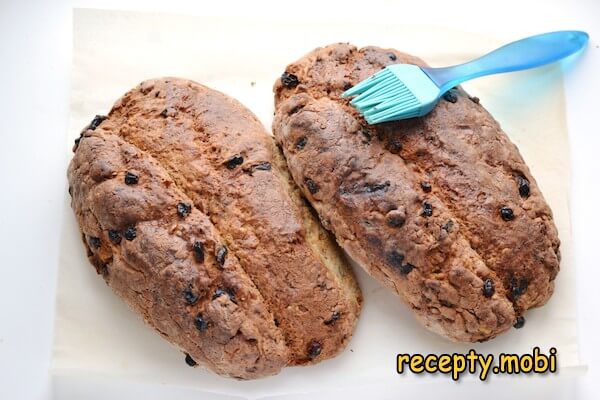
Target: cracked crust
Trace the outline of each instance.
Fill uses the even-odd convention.
[[[418,319],[432,331],[456,341],[485,341],[510,328],[525,310],[544,304],[553,293],[553,282],[559,269],[559,241],[550,210],[518,151],[488,112],[461,89],[452,90],[455,96],[443,101],[427,117],[370,126],[339,96],[342,92],[389,64],[400,62],[425,65],[420,59],[397,51],[370,47],[359,49],[347,44],[337,44],[317,49],[287,67],[285,77],[274,85],[276,109],[273,131],[282,148],[292,175],[318,213],[324,226],[333,232],[339,244],[374,277],[395,291],[414,311]],[[504,207],[512,208],[514,219],[504,220],[500,210]],[[494,289],[483,290],[485,281]]]
[[[361,296],[354,277],[334,242],[314,217],[287,173],[285,162],[273,140],[254,116],[234,99],[190,81],[172,78],[145,81],[116,102],[107,119],[85,129],[68,172],[73,206],[81,228],[91,261],[116,293],[120,296],[165,338],[178,346],[194,360],[220,374],[246,379],[275,374],[284,366],[313,363],[335,356],[344,348],[352,335],[360,309]],[[133,172],[139,179],[135,184],[125,184],[125,172]],[[136,238],[127,241],[124,231],[131,226],[136,228]],[[119,243],[111,241],[111,230],[120,234]],[[201,242],[203,251],[195,251],[195,242]]]

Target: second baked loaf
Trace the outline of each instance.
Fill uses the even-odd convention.
[[[391,63],[424,65],[423,61],[401,52],[373,47],[359,48],[346,44],[337,44],[314,50],[290,66],[275,84],[276,116],[273,126],[274,133],[283,150],[293,177],[318,212],[324,225],[334,233],[341,246],[372,275],[397,293],[429,329],[457,341],[484,341],[512,327],[523,325],[523,313],[530,308],[543,305],[551,295],[559,268],[559,241],[550,210],[529,170],[515,146],[492,117],[478,102],[459,89],[451,90],[431,113],[425,117],[371,126],[340,95],[345,90]]]

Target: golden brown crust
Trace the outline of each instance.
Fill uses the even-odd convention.
[[[286,170],[285,162],[274,142],[253,114],[233,99],[191,81],[173,78],[145,81],[120,99],[95,131],[88,130],[78,148],[70,172],[103,154],[105,145],[96,145],[93,152],[85,149],[90,143],[88,135],[100,135],[136,149],[145,158],[151,159],[168,179],[168,185],[149,187],[144,196],[155,201],[127,197],[133,185],[107,191],[103,197],[93,196],[72,204],[78,215],[93,207],[101,224],[111,224],[111,218],[117,217],[138,224],[145,220],[155,221],[167,208],[175,220],[152,222],[156,238],[144,248],[130,248],[128,270],[141,268],[147,260],[148,247],[156,246],[167,254],[183,252],[172,236],[189,218],[199,216],[218,239],[207,239],[205,262],[217,263],[215,279],[219,280],[219,260],[234,260],[240,269],[236,270],[233,308],[242,306],[237,290],[252,292],[263,325],[257,333],[267,335],[271,342],[252,342],[261,352],[244,347],[229,348],[224,336],[214,337],[198,345],[196,354],[188,350],[191,325],[171,329],[169,338],[201,362],[208,358],[197,352],[221,352],[221,365],[207,365],[221,374],[250,378],[274,373],[284,364],[301,364],[317,362],[338,354],[350,340],[360,309],[360,292],[350,269],[326,231],[320,227],[301,198]],[[118,282],[111,278],[109,262],[109,284],[141,314],[158,313],[150,323],[160,331],[160,314],[175,311],[173,303],[163,304],[164,298],[154,295],[149,303],[142,303],[140,297],[126,288],[133,276],[125,276]],[[213,306],[230,299],[228,285],[214,301],[199,300],[210,318],[230,327],[251,325],[256,318],[240,313],[233,325],[226,309]],[[140,278],[150,291],[174,286],[172,279],[162,276]],[[74,196],[79,196],[81,183],[90,177],[87,170],[77,175],[69,174]],[[178,201],[191,205],[191,213],[183,219],[176,215]],[[169,190],[175,190],[187,200],[166,199]],[[129,206],[125,215],[115,209],[117,204]],[[206,294],[210,300],[218,288],[212,287]],[[177,274],[189,280],[193,271]],[[125,165],[112,168],[121,176]],[[123,240],[119,246],[136,244],[138,238],[130,243]],[[108,155],[102,165],[113,163]],[[134,209],[128,205],[143,200]],[[246,367],[241,375],[239,364]],[[187,255],[194,252],[188,245]]]
[[[403,62],[424,65],[421,60],[403,53],[371,47],[360,49],[342,43],[315,50],[287,68],[286,73],[275,85],[276,113],[273,130],[284,151],[291,173],[319,214],[325,226],[332,230],[338,241],[367,271],[397,292],[426,326],[440,334],[459,341],[483,341],[508,329],[525,310],[545,303],[553,291],[553,281],[559,269],[558,239],[551,212],[517,149],[486,110],[458,88],[426,117],[370,127],[340,95],[344,90],[391,63]],[[502,207],[510,208],[513,216],[506,210],[502,218]]]
[[[80,144],[68,172],[73,197],[72,204],[81,228],[90,260],[112,289],[164,337],[189,354],[192,359],[222,374],[247,379],[276,373],[287,363],[288,353],[281,331],[276,327],[263,299],[234,256],[229,256],[222,267],[217,263],[215,254],[223,240],[205,215],[192,206],[184,219],[176,213],[180,202],[191,203],[188,197],[178,189],[164,169],[149,155],[114,135],[111,127],[107,124],[94,131],[88,130]],[[124,176],[128,171],[139,177],[138,183],[126,185]],[[198,260],[193,247],[198,241],[203,247],[204,260]],[[225,295],[215,296],[218,290],[225,291]]]

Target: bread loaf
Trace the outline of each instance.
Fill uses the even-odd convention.
[[[527,309],[545,304],[551,295],[559,268],[559,241],[550,210],[516,147],[475,97],[471,98],[459,87],[448,92],[432,112],[425,117],[371,126],[340,95],[345,90],[391,63],[408,63],[425,66],[420,59],[397,51],[370,47],[359,49],[349,44],[337,44],[314,50],[288,67],[274,85],[276,112],[273,128],[276,139],[283,149],[291,174],[319,215],[325,227],[333,232],[339,244],[374,277],[397,293],[426,327],[455,341],[485,341],[514,326],[520,327],[524,324],[523,314]]]
[[[186,361],[190,364],[200,363],[220,374],[246,379],[275,374],[284,366],[312,363],[335,356],[350,340],[360,309],[360,292],[353,275],[335,244],[320,226],[288,175],[284,160],[274,142],[253,114],[235,100],[191,81],[166,78],[145,81],[116,102],[108,117],[96,117],[76,142],[75,153],[68,172],[72,202],[91,261],[110,287],[164,337],[187,353]]]

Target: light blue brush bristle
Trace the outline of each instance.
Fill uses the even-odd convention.
[[[432,111],[443,93],[468,80],[487,75],[537,67],[554,62],[581,51],[589,42],[589,34],[581,31],[556,31],[533,36],[510,43],[472,61],[452,66],[439,68],[421,67],[409,64],[396,64],[390,65],[343,93],[341,97],[358,96],[350,102],[364,117],[371,124],[423,116]]]
[[[358,84],[349,89],[342,94],[342,97],[348,97],[363,93],[365,91],[382,80],[379,78],[383,75],[386,76],[391,72],[386,69],[384,69],[362,81]]]
[[[343,93],[342,97],[356,96],[350,103],[362,114],[369,124],[373,124],[420,116],[429,111],[439,96],[439,89],[425,74],[418,66],[404,64],[389,66],[361,82]]]

